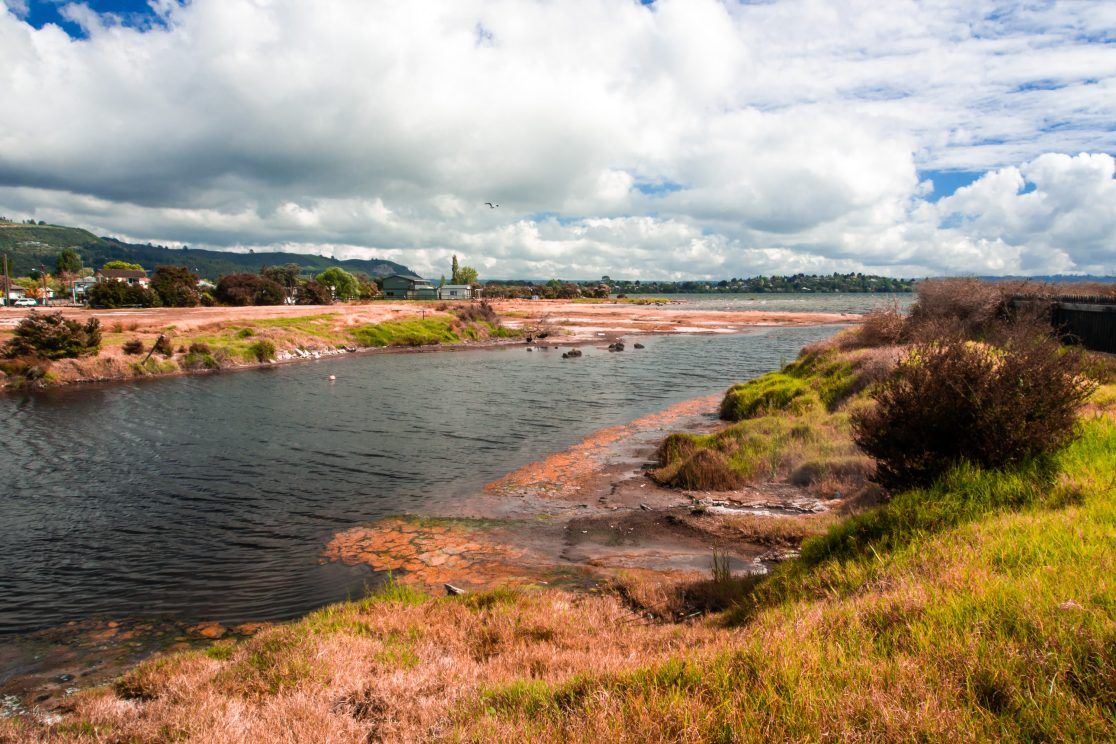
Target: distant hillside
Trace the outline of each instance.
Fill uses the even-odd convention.
[[[111,260],[122,260],[140,264],[149,271],[163,264],[186,265],[201,277],[213,280],[224,274],[243,272],[256,272],[264,265],[296,263],[303,267],[304,273],[318,273],[332,266],[339,266],[350,272],[357,271],[373,276],[383,276],[395,273],[414,274],[406,266],[390,261],[377,259],[361,260],[337,260],[320,256],[281,252],[236,253],[195,249],[173,249],[162,246],[125,243],[114,238],[98,237],[84,229],[52,225],[36,225],[0,222],[0,254],[7,253],[12,276],[21,276],[42,265],[52,272],[58,254],[66,247],[77,249],[85,266],[96,268]]]

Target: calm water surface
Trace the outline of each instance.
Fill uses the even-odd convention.
[[[286,618],[359,592],[372,577],[361,570],[317,563],[322,547],[334,532],[384,515],[445,510],[453,500],[526,463],[569,446],[598,428],[625,422],[683,400],[723,390],[731,382],[754,376],[792,358],[802,345],[836,332],[831,327],[776,329],[735,336],[651,338],[647,350],[614,354],[590,348],[582,359],[563,361],[557,351],[528,353],[520,346],[498,351],[361,356],[247,372],[58,391],[0,402],[0,633],[16,633],[87,617],[166,616],[227,621]]]
[[[905,311],[915,299],[915,293],[876,294],[866,293],[819,293],[815,294],[739,293],[718,294],[686,294],[630,295],[634,298],[659,297],[673,300],[682,304],[665,306],[667,309],[688,310],[700,310],[790,312],[862,313],[894,303]]]

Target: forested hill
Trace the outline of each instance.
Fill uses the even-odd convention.
[[[359,260],[337,260],[320,256],[285,252],[236,253],[195,249],[174,249],[162,246],[125,243],[114,238],[98,237],[84,229],[52,225],[40,225],[0,222],[0,254],[7,254],[12,276],[21,276],[42,265],[53,273],[56,257],[65,248],[73,248],[78,251],[85,266],[96,269],[110,260],[121,260],[140,264],[149,271],[163,264],[184,265],[203,278],[215,280],[221,275],[240,272],[256,272],[264,265],[297,263],[308,273],[318,273],[332,266],[339,266],[350,272],[358,271],[373,276],[383,276],[395,273],[414,274],[406,266],[390,261],[377,259]]]

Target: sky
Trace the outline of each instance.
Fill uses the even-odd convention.
[[[72,225],[138,242],[240,251],[286,250],[347,258],[388,257],[432,277],[445,273],[452,253],[487,277],[681,279],[859,271],[895,276],[1116,273],[1116,1],[876,0],[460,0],[391,2],[371,0],[0,0],[0,215]]]

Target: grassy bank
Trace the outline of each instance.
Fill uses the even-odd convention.
[[[733,599],[730,609],[687,622],[651,622],[625,597],[607,591],[585,594],[553,589],[503,589],[460,597],[430,597],[395,583],[363,600],[334,605],[241,642],[219,642],[207,650],[174,654],[144,663],[111,686],[77,694],[68,718],[51,728],[16,720],[0,721],[0,738],[28,741],[461,741],[624,742],[1110,740],[1116,735],[1116,382],[1109,378],[1083,409],[1077,438],[1051,456],[995,470],[960,464],[928,486],[900,491],[837,521],[803,544],[801,554],[763,578],[732,577],[722,569],[712,581]],[[729,474],[744,481],[766,471],[828,473],[814,482],[819,489],[849,457],[857,457],[847,421],[887,364],[883,354],[833,349],[806,354],[779,374],[729,392],[726,429],[705,437],[672,437],[664,447],[662,481],[681,470],[677,461],[719,453]],[[407,339],[412,329],[397,328],[389,338]]]
[[[150,376],[222,370],[315,354],[326,355],[366,348],[406,347],[470,343],[519,337],[520,330],[502,327],[499,316],[467,307],[458,308],[446,307],[427,310],[422,317],[404,317],[376,323],[349,325],[341,314],[328,312],[302,316],[221,321],[190,328],[119,321],[105,324],[99,355],[35,363],[30,375],[25,364],[0,361],[0,390],[14,390],[29,385],[38,387],[90,381],[127,379]],[[165,346],[148,355],[162,336]],[[7,337],[0,333],[0,344]]]

